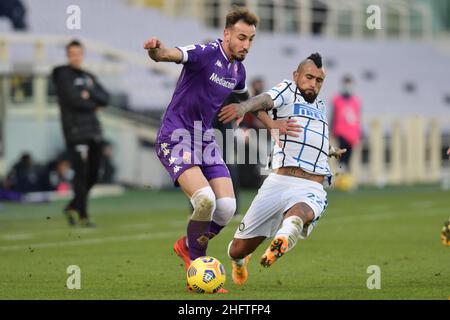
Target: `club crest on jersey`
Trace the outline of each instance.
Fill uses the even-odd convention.
[[[238,71],[238,66],[236,63],[234,66],[234,75],[236,78]]]

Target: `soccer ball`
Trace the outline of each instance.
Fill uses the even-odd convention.
[[[355,187],[353,179],[351,175],[349,174],[343,174],[336,178],[335,186],[339,189],[339,190],[347,192],[352,190]]]
[[[441,231],[441,240],[442,244],[446,246],[450,246],[450,218],[444,225],[444,226]]]
[[[189,288],[193,291],[199,293],[215,293],[222,288],[225,282],[226,277],[224,268],[220,261],[213,257],[206,256],[204,257],[200,257],[193,261],[187,271],[187,283]]]

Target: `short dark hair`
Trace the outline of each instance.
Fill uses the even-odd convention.
[[[226,28],[229,29],[235,25],[237,23],[242,20],[243,21],[249,25],[253,25],[257,27],[259,20],[258,16],[247,8],[246,7],[234,5],[232,10],[227,14],[226,19]]]
[[[317,68],[322,68],[323,66],[322,57],[319,52],[318,54],[317,52],[312,54],[306,59],[313,61]]]
[[[76,40],[73,40],[66,45],[66,52],[68,52],[71,47],[76,46],[82,48],[84,47],[82,43],[78,40],[74,39]]]

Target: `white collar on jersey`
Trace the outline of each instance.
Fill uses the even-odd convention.
[[[219,45],[220,50],[222,54],[227,61],[229,64],[230,62],[227,56],[224,51],[224,50],[222,46],[223,40],[219,39],[216,40]]]

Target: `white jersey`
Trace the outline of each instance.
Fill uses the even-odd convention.
[[[326,114],[326,110],[323,101],[316,99],[315,103],[308,103],[304,99],[294,81],[285,80],[267,92],[272,98],[274,103],[274,107],[271,112],[275,119],[295,119],[303,128],[298,138],[285,135],[280,136],[281,147],[275,144],[272,153],[272,157],[269,166],[273,169],[277,169],[283,167],[299,167],[312,174],[321,175],[331,178],[331,173],[328,162],[329,148],[329,132]]]

